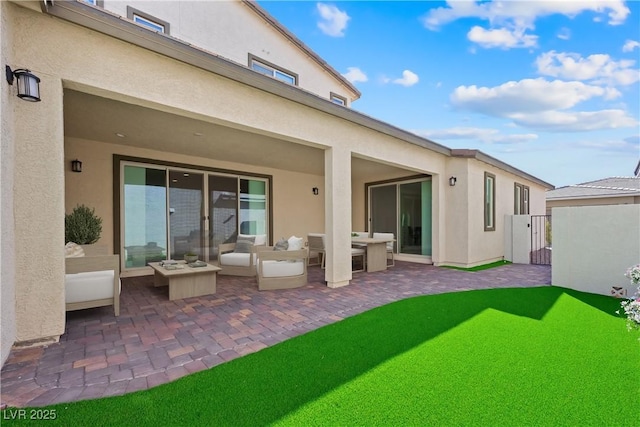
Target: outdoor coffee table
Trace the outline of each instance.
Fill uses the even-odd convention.
[[[208,264],[202,267],[191,267],[182,260],[175,265],[179,268],[173,269],[168,269],[159,262],[149,263],[149,266],[153,268],[154,272],[154,282],[155,286],[169,286],[169,299],[173,300],[199,296],[213,294],[216,292],[216,277],[217,273],[221,268]]]

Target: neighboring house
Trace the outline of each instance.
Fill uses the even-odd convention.
[[[623,204],[640,204],[640,177],[612,177],[558,188],[546,192],[546,206],[547,214],[551,214],[553,207],[581,206],[614,205]]]
[[[545,213],[545,193],[552,185],[476,150],[453,150],[348,108],[360,95],[357,89],[254,3],[246,2],[89,2],[43,1],[0,2],[0,41],[2,61],[13,69],[27,68],[40,78],[40,102],[25,102],[16,96],[17,89],[2,78],[1,108],[0,251],[2,362],[15,342],[25,345],[55,341],[64,331],[64,215],[80,203],[92,207],[103,220],[102,244],[121,256],[122,275],[148,274],[149,252],[171,257],[195,248],[204,259],[215,260],[218,243],[234,239],[237,233],[267,233],[270,244],[284,236],[323,232],[327,235],[326,281],[329,287],[347,286],[351,278],[351,230],[394,232],[396,236],[396,259],[439,265],[472,266],[504,258],[504,215]],[[81,160],[82,173],[73,172],[71,162]]]

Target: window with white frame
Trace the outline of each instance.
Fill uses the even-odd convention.
[[[132,20],[132,21],[145,27],[152,31],[162,33],[169,34],[169,23],[134,8],[127,6],[127,17]]]
[[[529,187],[523,185],[515,182],[514,189],[514,214],[517,215],[525,214],[529,214]]]
[[[485,172],[484,177],[484,231],[495,231],[496,227],[495,226],[495,175]]]
[[[346,98],[331,92],[330,94],[330,98],[331,102],[332,102],[339,105],[345,106],[347,105],[347,101]]]
[[[254,55],[249,55],[249,67],[255,71],[292,85],[298,85],[298,76],[294,73],[293,73],[268,62],[253,56]]]

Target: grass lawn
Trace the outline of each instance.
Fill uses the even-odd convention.
[[[501,260],[495,262],[476,266],[467,268],[464,267],[448,266],[445,265],[440,267],[446,268],[472,272],[485,270],[509,264],[511,264],[511,262],[505,260]]]
[[[625,320],[615,315],[620,301],[607,297],[553,287],[472,291],[411,298],[363,313],[222,365],[146,391],[111,398],[56,405],[57,421],[47,421],[45,425],[89,426],[241,425],[328,426],[378,425],[387,426],[411,425],[552,426],[637,426],[640,412],[640,333],[626,330]]]

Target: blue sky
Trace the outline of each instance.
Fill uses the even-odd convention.
[[[352,108],[452,148],[475,148],[508,163],[558,187],[613,176],[631,176],[640,158],[640,2],[615,0],[495,1],[351,1],[345,2],[263,1],[259,4],[355,85],[363,93]]]

